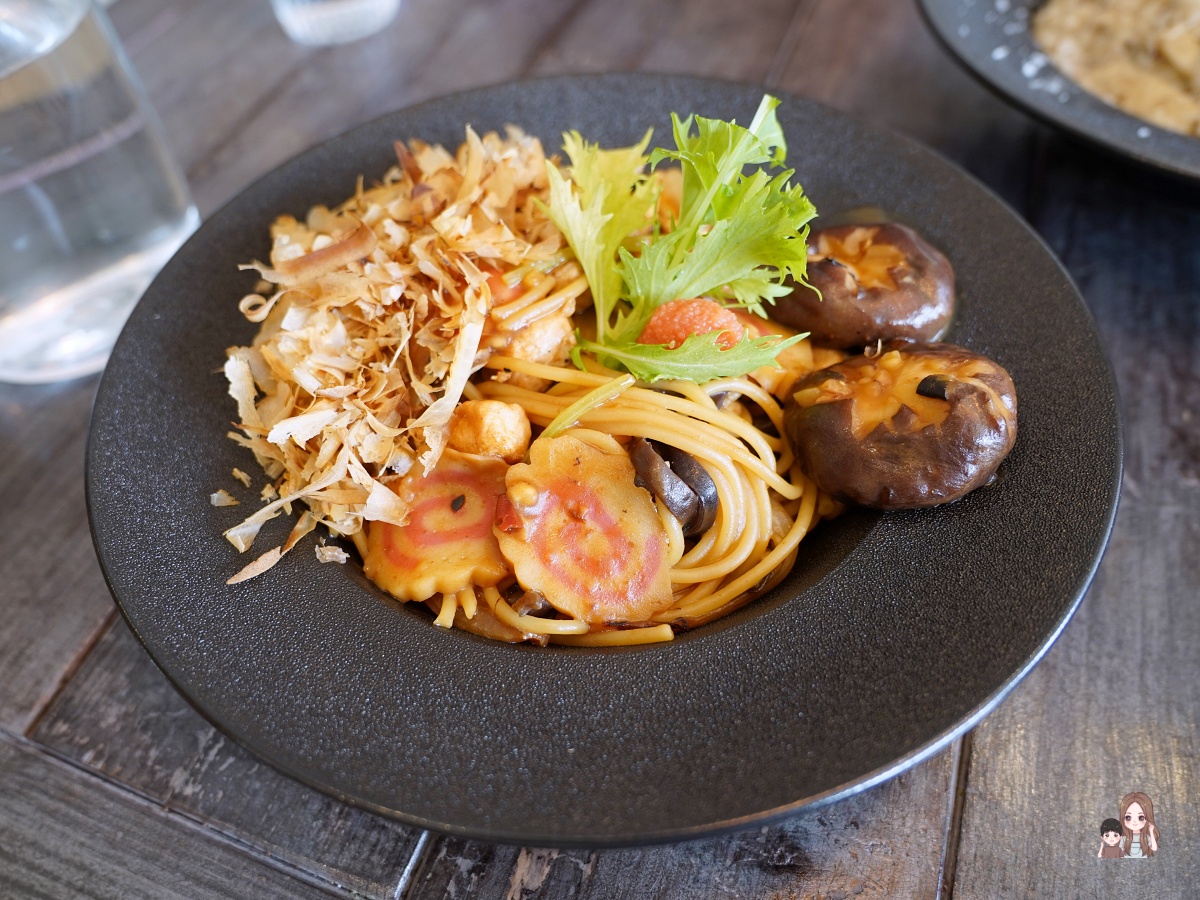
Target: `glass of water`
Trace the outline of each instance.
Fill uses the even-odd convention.
[[[160,126],[103,12],[87,0],[4,0],[0,5],[0,382],[49,382],[88,374],[102,368],[126,317],[155,274],[199,223],[185,180],[166,146]]]
[[[401,0],[271,0],[277,19],[287,35],[295,42],[307,45],[325,45],[346,43],[364,38],[382,29],[394,19],[399,9]]]

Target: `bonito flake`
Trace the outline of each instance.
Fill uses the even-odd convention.
[[[547,199],[546,161],[539,141],[510,126],[505,137],[466,130],[466,140],[456,153],[418,141],[396,145],[398,162],[375,187],[358,186],[354,196],[336,208],[313,207],[302,222],[285,214],[272,223],[270,261],[242,267],[259,270],[266,288],[241,300],[239,309],[261,328],[251,346],[229,348],[225,371],[240,419],[229,437],[251,450],[274,484],[268,504],[224,534],[241,551],[249,549],[263,524],[301,500],[309,507],[305,527],[321,523],[338,535],[354,535],[366,520],[405,524],[409,509],[390,487],[416,464],[431,471],[446,445],[449,417],[467,385],[496,344],[484,342],[493,303],[488,281],[500,272],[549,271],[564,260],[564,241],[540,204]],[[267,551],[234,578],[241,581],[267,571],[297,539],[295,532],[287,545]]]

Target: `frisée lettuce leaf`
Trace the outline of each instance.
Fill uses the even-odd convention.
[[[701,383],[722,377],[736,377],[765,366],[777,366],[776,355],[784,348],[802,339],[804,334],[782,340],[777,336],[746,337],[728,349],[720,348],[718,331],[707,334],[693,334],[675,349],[665,345],[643,344],[633,341],[614,341],[604,345],[581,339],[572,353],[577,354],[581,350],[590,350],[602,357],[606,364],[624,369],[643,381],[648,382],[663,379],[678,379]]]
[[[718,377],[740,375],[774,362],[775,354],[800,338],[746,337],[730,349],[721,349],[714,335],[694,335],[675,348],[636,342],[658,307],[675,299],[706,297],[766,316],[763,305],[791,292],[789,281],[803,282],[807,257],[807,224],[817,212],[800,185],[790,183],[795,171],[783,168],[787,148],[775,112],[780,101],[767,95],[749,126],[697,116],[672,116],[675,148],[644,153],[651,135],[633,147],[605,151],[572,133],[564,136],[564,148],[570,160],[569,178],[550,166],[550,214],[571,245],[591,286],[596,317],[596,340],[579,339],[576,351],[594,351],[606,365],[622,368],[644,380],[683,378],[699,382]],[[683,180],[678,220],[660,223],[657,218],[660,185],[650,170],[661,163],[679,166]]]
[[[570,177],[563,176],[553,164],[547,164],[550,199],[549,214],[566,237],[588,280],[598,321],[609,321],[621,296],[622,275],[615,265],[617,249],[629,235],[651,224],[659,193],[659,182],[646,171],[648,157],[644,151],[652,136],[649,130],[639,144],[630,147],[606,150],[583,139],[579,133],[573,131],[563,135],[563,148],[571,162]]]

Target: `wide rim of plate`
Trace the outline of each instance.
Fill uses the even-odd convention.
[[[1046,0],[920,0],[920,7],[935,36],[965,68],[993,91],[1046,123],[1139,164],[1191,180],[1200,180],[1200,138],[1186,136],[1160,127],[1107,104],[1062,73],[1034,43],[1029,26],[1030,15]]]
[[[797,97],[785,97],[779,115],[802,181],[826,214],[869,204],[921,229],[956,265],[962,302],[950,338],[999,359],[1013,374],[1021,404],[1019,439],[996,484],[944,509],[886,515],[854,512],[813,532],[791,577],[756,603],[667,645],[601,650],[516,648],[434,628],[421,612],[390,603],[353,566],[320,565],[305,542],[266,577],[230,587],[223,581],[246,563],[220,535],[242,516],[207,500],[218,487],[240,492],[229,471],[254,461],[224,437],[234,412],[220,370],[226,346],[247,342],[255,330],[235,310],[256,279],[235,265],[266,253],[269,221],[349,194],[358,175],[381,176],[396,137],[457,143],[467,122],[482,130],[516,122],[552,145],[567,127],[608,144],[635,141],[650,124],[664,134],[671,110],[749,120],[762,88],[685,75],[562,76],[498,85],[445,97],[383,117],[302,154],[258,181],[203,224],[150,287],[121,335],[97,392],[87,450],[86,490],[91,530],[105,579],[133,633],[185,698],[222,731],[277,768],[328,794],[418,827],[504,843],[588,847],[657,843],[734,830],[858,792],[924,759],[978,721],[1030,670],[1066,624],[1094,575],[1112,526],[1120,483],[1121,441],[1114,380],[1089,314],[1062,267],[1032,230],[972,178],[917,143]],[[262,547],[278,544],[291,524],[276,519],[263,531]]]

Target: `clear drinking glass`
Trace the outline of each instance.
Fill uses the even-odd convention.
[[[364,38],[379,31],[394,19],[400,7],[401,0],[271,0],[278,21],[291,39],[299,44],[314,45],[342,44]]]
[[[131,309],[158,270],[199,223],[182,173],[169,153],[158,122],[105,14],[88,0],[3,0],[0,4],[0,382],[47,382],[99,371]]]

